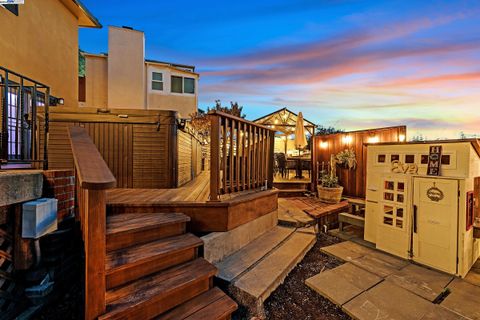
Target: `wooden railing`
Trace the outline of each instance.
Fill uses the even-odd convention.
[[[105,276],[106,236],[106,189],[115,187],[116,180],[85,129],[78,127],[70,127],[69,136],[75,165],[76,183],[76,195],[78,207],[78,217],[80,221],[84,243],[85,259],[85,319],[95,319],[105,312],[106,305],[105,296],[106,291]]]
[[[268,189],[273,187],[274,142],[275,132],[267,127],[221,112],[213,110],[209,112],[211,128],[210,139],[211,149],[210,160],[210,201],[219,201],[219,195],[236,192],[262,188]]]

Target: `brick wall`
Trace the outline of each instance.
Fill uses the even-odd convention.
[[[58,199],[58,210],[57,214],[58,222],[61,222],[64,218],[74,214],[75,182],[74,170],[48,170],[43,172],[44,180],[43,197],[54,198]]]

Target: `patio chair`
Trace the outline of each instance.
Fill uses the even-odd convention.
[[[302,160],[301,162],[301,166],[302,172],[304,171],[308,171],[308,175],[310,179],[311,175],[311,160]]]
[[[287,178],[291,177],[290,176],[290,170],[293,170],[295,172],[297,169],[297,160],[293,159],[288,159],[286,162],[286,168]]]
[[[278,166],[278,173],[280,173],[283,179],[285,177],[286,169],[286,165],[287,161],[284,153],[277,153],[276,155],[276,159]]]

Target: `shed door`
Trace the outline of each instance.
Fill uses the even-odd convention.
[[[418,262],[455,275],[457,269],[457,239],[458,207],[458,195],[459,185],[458,180],[426,178],[414,177],[414,205],[412,226],[413,232],[413,260]]]

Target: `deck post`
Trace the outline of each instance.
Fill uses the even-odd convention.
[[[268,164],[268,173],[267,178],[268,180],[267,185],[268,189],[272,189],[273,187],[274,173],[273,167],[274,169],[274,163],[275,159],[274,158],[274,152],[275,136],[274,132],[269,132],[269,148],[268,157],[269,155]]]
[[[219,181],[220,163],[219,159],[220,153],[220,117],[216,115],[212,114],[210,117],[211,130],[210,135],[210,158],[210,196],[209,201],[219,201],[218,192]],[[224,171],[224,175],[226,174]],[[226,161],[226,159],[223,160]]]

